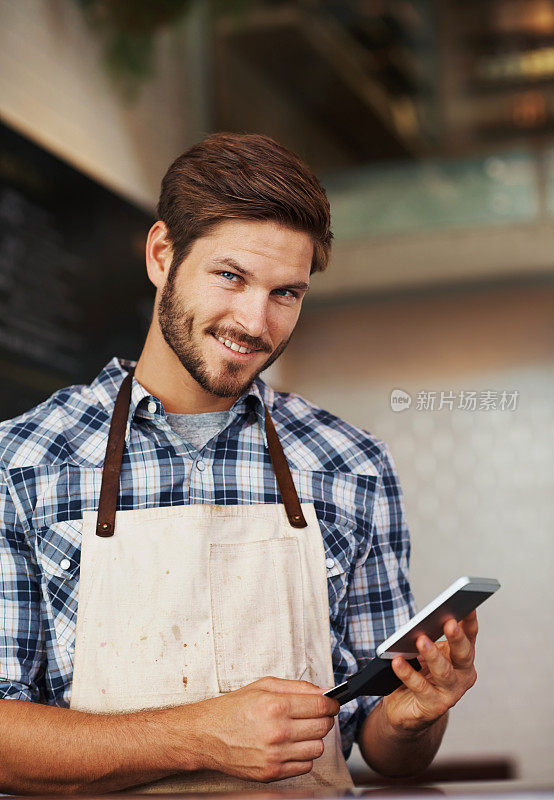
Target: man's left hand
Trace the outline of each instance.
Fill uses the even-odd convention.
[[[453,618],[445,624],[443,630],[447,641],[434,643],[424,635],[418,637],[416,644],[422,671],[416,671],[400,656],[392,660],[392,668],[404,685],[383,699],[383,709],[391,726],[398,731],[415,732],[424,730],[445,714],[474,685],[477,676],[474,664],[476,639],[478,630],[477,615],[474,611],[458,624]]]

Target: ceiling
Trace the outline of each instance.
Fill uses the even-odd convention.
[[[223,14],[216,26],[213,50],[215,83],[214,128],[235,130],[260,129],[266,116],[268,127],[275,127],[270,105],[281,108],[282,139],[299,152],[309,153],[313,167],[327,169],[384,160],[462,154],[532,142],[537,145],[554,134],[554,0],[306,0],[298,2],[255,0],[241,4],[241,13]]]

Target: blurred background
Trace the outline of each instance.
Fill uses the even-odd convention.
[[[144,269],[144,246],[165,169],[178,154],[213,130],[268,133],[301,155],[321,178],[331,201],[335,245],[330,270],[314,277],[294,339],[267,378],[277,388],[296,392],[389,442],[398,467],[412,536],[412,584],[419,607],[463,573],[497,577],[503,589],[481,609],[477,685],[457,706],[429,778],[520,778],[544,783],[554,780],[552,667],[554,419],[554,0],[92,0],[1,0],[0,11],[0,415],[4,419],[20,414],[65,384],[89,382],[113,355],[137,358],[149,323],[153,294]],[[349,765],[361,781],[374,781],[355,752]]]

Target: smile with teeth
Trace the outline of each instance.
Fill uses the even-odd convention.
[[[219,342],[220,342],[228,348],[236,352],[244,354],[248,354],[254,351],[252,349],[248,349],[230,340],[226,339],[216,336]]]

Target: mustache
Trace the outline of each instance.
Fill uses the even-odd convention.
[[[207,332],[224,339],[228,339],[244,346],[250,349],[259,350],[264,352],[271,353],[273,348],[266,342],[262,339],[257,337],[252,337],[243,332],[237,332],[230,329],[217,329],[211,328]]]

